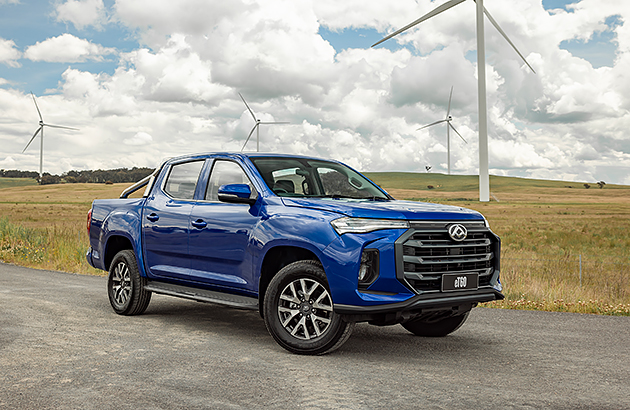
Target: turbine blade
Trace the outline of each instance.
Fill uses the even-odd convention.
[[[449,121],[448,124],[448,126],[450,126],[452,130],[456,132],[458,136],[460,136],[461,140],[462,139],[466,144],[467,142],[462,136]]]
[[[447,118],[449,117],[451,105],[451,102],[453,90],[453,85],[451,88],[449,99],[447,113]]]
[[[253,133],[259,125],[258,121],[254,127],[253,127],[248,136],[241,150],[241,152],[242,152],[250,139]]]
[[[445,119],[443,120],[437,121],[433,123],[426,125],[417,129],[418,130],[420,130],[443,122],[447,122],[449,120]]]
[[[33,135],[31,139],[29,141],[25,148],[23,149],[22,153],[24,153],[28,147],[29,147],[32,142],[36,137],[39,132],[43,130],[43,126],[40,126]]]
[[[260,122],[260,124],[290,124],[290,122]]]
[[[43,119],[41,113],[37,104],[36,101],[34,94],[31,92],[32,97],[36,107],[37,111],[39,115],[40,120],[43,122]]]
[[[444,11],[461,3],[466,0],[450,0],[428,13],[413,22],[389,35],[371,46],[374,47],[395,36],[420,23]]]
[[[243,97],[240,93],[240,92],[238,93],[240,97],[246,106],[248,110],[252,116],[255,121],[258,121],[252,110],[251,110],[249,106]]]
[[[45,126],[55,128],[68,129],[72,130],[76,130],[78,131],[80,129],[70,127],[62,126],[47,124],[44,123],[43,126]]]
[[[512,47],[525,63],[532,71],[532,72],[536,73],[532,66],[529,64],[525,58],[509,38],[505,32],[504,32],[496,21],[490,14],[484,5],[484,13],[487,17],[489,20],[505,39]]]

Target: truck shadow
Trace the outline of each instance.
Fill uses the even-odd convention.
[[[432,360],[446,356],[451,360],[470,358],[472,354],[490,360],[498,354],[497,347],[505,342],[481,331],[479,326],[464,324],[461,329],[446,337],[438,338],[416,337],[399,325],[380,327],[370,325],[366,323],[358,323],[350,339],[337,351],[327,356],[361,356],[368,360],[379,358],[385,355],[391,359],[398,357],[401,361],[408,360],[412,356],[416,359],[421,358]],[[209,337],[216,335],[227,338],[235,338],[239,341],[284,352],[274,341],[267,331],[263,320],[257,311],[237,309],[220,305],[190,301],[163,296],[154,298],[143,317],[161,322],[167,328],[184,327],[186,331],[191,331],[207,333]]]

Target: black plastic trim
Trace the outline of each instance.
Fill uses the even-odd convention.
[[[258,310],[258,299],[251,297],[208,290],[155,281],[149,281],[145,287],[146,290],[156,293],[204,302],[220,304],[250,310]]]
[[[403,302],[382,305],[364,306],[358,306],[338,304],[334,304],[334,309],[336,313],[343,315],[369,315],[389,313],[400,313],[425,309],[429,309],[433,310],[440,309],[446,309],[468,303],[480,303],[504,299],[504,294],[493,289],[481,289],[481,290],[470,292],[463,292],[459,295],[454,295],[450,293],[446,296],[442,296],[438,297],[434,294],[417,295]]]

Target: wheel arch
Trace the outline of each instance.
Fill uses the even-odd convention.
[[[265,254],[261,267],[259,282],[259,290],[258,294],[259,300],[259,313],[263,318],[263,305],[265,294],[269,284],[274,276],[284,267],[294,262],[304,260],[310,260],[315,261],[321,264],[321,261],[313,251],[302,247],[297,246],[281,245],[269,249]]]
[[[114,258],[117,253],[123,250],[128,249],[135,252],[132,242],[127,236],[114,234],[110,236],[107,240],[105,247],[104,258],[103,256],[105,270],[109,271],[110,265]]]

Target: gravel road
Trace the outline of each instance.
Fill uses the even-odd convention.
[[[630,409],[630,318],[476,308],[462,329],[443,339],[414,337],[399,326],[379,328],[360,323],[349,341],[338,351],[322,357],[295,356],[283,350],[270,338],[258,313],[155,295],[145,315],[124,318],[113,313],[106,295],[106,278],[28,269],[0,263],[0,409],[167,409],[184,408],[249,409],[264,408],[300,409]]]

